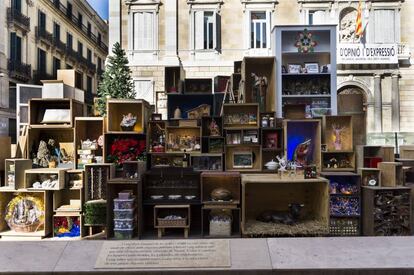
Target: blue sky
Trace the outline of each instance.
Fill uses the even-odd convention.
[[[97,12],[104,20],[107,20],[108,18],[108,1],[110,0],[87,0],[89,3]]]

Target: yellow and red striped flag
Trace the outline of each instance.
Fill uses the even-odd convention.
[[[360,0],[359,3],[357,13],[356,22],[356,26],[355,33],[358,37],[362,37],[363,35],[362,18],[362,1]]]

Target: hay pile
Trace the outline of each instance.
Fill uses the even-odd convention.
[[[255,220],[248,220],[245,226],[245,230],[243,234],[250,237],[269,237],[282,236],[286,237],[303,236],[321,236],[329,234],[329,226],[327,221],[310,220],[305,221],[301,221],[294,225],[288,225],[276,223],[267,223]]]

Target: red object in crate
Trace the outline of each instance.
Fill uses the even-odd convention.
[[[378,168],[378,163],[382,162],[384,160],[380,157],[368,157],[370,158],[365,158],[364,161],[364,167],[369,168]]]

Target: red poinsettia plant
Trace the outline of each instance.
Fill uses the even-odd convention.
[[[114,163],[118,166],[122,165],[125,161],[138,160],[145,160],[145,154],[146,144],[145,140],[138,140],[130,138],[116,138],[110,147],[110,150],[108,158],[109,161]]]

